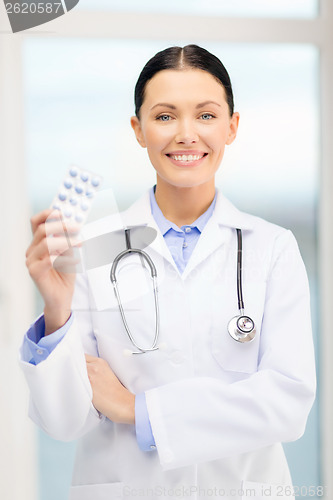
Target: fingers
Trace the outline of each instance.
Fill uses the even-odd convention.
[[[48,271],[52,269],[52,264],[51,259],[48,257],[41,260],[34,261],[28,264],[27,262],[27,266],[29,271],[30,276],[35,280],[38,280],[41,276],[45,275]]]
[[[85,354],[86,362],[88,364],[93,365],[99,365],[105,367],[105,366],[109,368],[111,371],[111,369],[107,361],[102,358],[89,355],[90,354]]]
[[[100,359],[100,358],[87,354],[85,354],[86,362],[89,363],[93,362]]]
[[[51,222],[41,223],[35,228],[34,232],[34,236],[31,244],[29,248],[38,245],[42,240],[46,238],[57,237],[57,238],[62,236],[69,240],[73,245],[72,238],[76,236],[79,231],[79,227],[74,224],[67,225],[65,226],[61,220],[56,222]]]
[[[77,234],[80,229],[80,225],[73,223],[65,223],[61,212],[58,210],[47,209],[31,217],[31,226],[35,241],[38,242],[42,238],[46,236],[53,235],[62,234]]]
[[[44,304],[47,306],[49,311],[56,309],[60,311],[69,310],[74,290],[76,273],[82,271],[80,264],[79,253],[76,247],[81,245],[80,241],[73,234],[77,235],[80,227],[76,224],[66,226],[62,220],[60,212],[48,209],[37,214],[31,218],[31,226],[33,234],[33,238],[31,243],[26,252],[26,265],[29,272],[44,300]],[[49,314],[52,318],[52,324],[58,322],[53,320],[54,314]]]
[[[53,262],[53,269],[58,272],[64,274],[75,274],[82,271],[81,260],[79,256],[75,257],[75,253],[71,252],[71,254],[67,256],[68,251],[61,255],[56,257]],[[52,262],[52,257],[51,260]]]
[[[75,251],[81,244],[77,237],[79,230],[79,226],[73,223],[65,225],[61,218],[60,212],[48,209],[37,214],[31,218],[31,224],[33,232],[33,240],[26,252],[26,264],[30,275],[35,281],[42,278],[49,271],[53,268],[57,271],[63,273],[76,273],[78,265],[80,261],[79,256]]]
[[[26,252],[27,266],[33,258],[41,259],[45,258],[47,254],[52,255],[59,255],[63,253],[72,246],[80,246],[79,240],[75,237],[79,232],[80,226],[73,223],[65,225],[62,219],[59,211],[47,209],[37,214],[31,218],[31,223],[33,234],[33,239]]]
[[[26,256],[28,258],[41,258],[47,255],[59,255],[64,253],[64,252],[72,247],[79,246],[80,242],[76,240],[69,240],[64,237],[58,237],[56,238],[45,238],[40,241],[38,245],[31,245],[27,251]]]
[[[109,377],[116,378],[114,374],[107,361],[102,358],[89,355],[90,354],[85,354],[86,362],[88,372],[88,376],[90,374],[95,374],[93,375],[99,374],[103,376],[102,374],[106,374],[107,373]]]
[[[48,218],[49,218],[52,214],[53,218],[61,220],[61,214],[57,211],[50,209],[46,209],[31,217],[30,221],[33,234],[34,234],[39,225],[45,223]]]
[[[74,265],[79,263],[80,259],[75,247],[69,247],[68,241],[65,238],[43,239],[39,245],[29,247],[26,254],[26,265],[30,271],[30,267],[42,260],[49,260],[51,267],[55,260],[55,259],[59,260],[58,264],[69,265]]]

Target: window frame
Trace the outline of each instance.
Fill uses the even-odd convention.
[[[30,238],[27,223],[28,216],[21,216],[28,213],[27,189],[24,184],[25,176],[24,147],[24,110],[22,76],[22,49],[25,38],[31,36],[45,37],[172,39],[177,32],[177,38],[190,39],[196,32],[196,39],[224,42],[313,44],[320,50],[320,100],[321,148],[320,193],[318,204],[318,244],[320,359],[319,375],[320,381],[319,404],[320,409],[322,482],[327,492],[333,491],[333,479],[331,472],[333,465],[333,395],[330,385],[332,370],[333,337],[330,330],[331,306],[333,299],[333,274],[332,270],[333,240],[333,225],[331,221],[333,212],[333,142],[331,138],[333,127],[333,26],[333,3],[329,0],[321,0],[319,15],[314,19],[278,19],[206,17],[139,13],[134,16],[130,13],[74,10],[51,23],[12,35],[3,2],[0,6],[0,26],[2,40],[0,46],[0,110],[0,135],[2,143],[0,150],[0,165],[6,165],[2,169],[4,181],[0,185],[0,197],[2,213],[12,213],[10,223],[4,216],[0,222],[2,233],[7,235],[6,244],[0,246],[1,262],[7,262],[0,270],[0,306],[3,318],[2,325],[8,325],[14,340],[9,343],[1,333],[0,340],[7,350],[14,352],[25,329],[33,315],[33,304],[27,298],[30,283],[27,274],[18,263],[21,254],[17,251],[17,258],[12,257],[13,247],[24,252]],[[36,484],[31,478],[31,458],[36,456],[32,437],[34,430],[29,426],[27,442],[31,442],[26,454],[30,458],[29,467],[21,452],[19,443],[6,449],[6,460],[10,470],[13,463],[13,474],[6,477],[13,499],[22,498],[22,492],[12,490],[19,484],[25,484],[24,497],[28,500],[36,499]],[[25,410],[19,400],[12,404],[13,414],[21,414],[20,424],[25,425]],[[22,315],[13,319],[17,304],[22,304]],[[17,439],[14,429],[9,429],[15,443]],[[15,190],[7,186],[20,186],[19,196]],[[0,424],[5,425],[3,418],[0,414]],[[15,282],[16,286],[6,285]]]

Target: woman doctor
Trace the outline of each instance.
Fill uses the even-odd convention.
[[[171,47],[155,55],[144,67],[135,89],[136,114],[130,121],[138,142],[146,150],[156,173],[156,185],[120,216],[112,215],[85,227],[85,238],[92,238],[128,227],[151,227],[158,235],[145,250],[156,266],[160,328],[156,349],[139,354],[125,355],[137,351],[126,332],[110,279],[110,264],[99,266],[77,275],[63,273],[52,267],[52,255],[57,255],[67,247],[60,221],[46,222],[51,211],[45,210],[32,218],[33,241],[27,251],[27,267],[44,299],[44,313],[26,334],[21,351],[21,364],[31,391],[30,417],[49,435],[60,440],[79,440],[70,496],[71,500],[108,500],[122,498],[192,498],[222,497],[231,500],[293,497],[292,483],[281,442],[296,440],[302,435],[314,397],[315,378],[307,277],[292,232],[237,210],[215,187],[214,180],[225,150],[236,138],[240,114],[234,112],[232,88],[227,71],[216,57],[198,46]],[[121,297],[130,331],[138,345],[151,346],[155,334],[155,312],[150,283],[142,279],[142,263],[136,254],[123,258],[117,271]],[[238,232],[240,228],[242,237],[242,287],[245,315],[254,320],[256,333],[251,342],[238,342],[227,332],[230,319],[239,316],[237,285]],[[58,237],[49,239],[50,232]]]

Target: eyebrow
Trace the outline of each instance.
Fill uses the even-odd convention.
[[[205,101],[201,103],[196,106],[196,109],[203,107],[209,104],[214,104],[220,107],[221,107],[221,105],[215,101],[210,100],[206,100],[208,101]]]
[[[166,103],[158,103],[152,107],[151,110],[153,110],[155,108],[159,106],[163,107],[167,107],[171,109],[176,109],[176,107],[174,105]]]
[[[205,101],[196,105],[196,109],[202,108],[203,107],[209,104],[214,104],[220,107],[221,107],[221,105],[215,101],[210,100],[206,100],[208,101]],[[168,103],[158,103],[152,107],[151,110],[159,106],[164,107],[175,110],[176,108],[177,107],[173,105]]]

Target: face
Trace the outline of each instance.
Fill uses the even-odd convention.
[[[157,173],[157,182],[162,181],[178,187],[192,187],[207,183],[214,183],[214,177],[223,157],[226,145],[232,143],[236,136],[239,118],[238,112],[231,117],[223,86],[208,72],[196,69],[185,70],[164,70],[157,73],[148,83],[145,90],[145,97],[140,112],[140,119],[132,116],[131,123],[137,139],[141,146],[146,148],[151,162]]]

